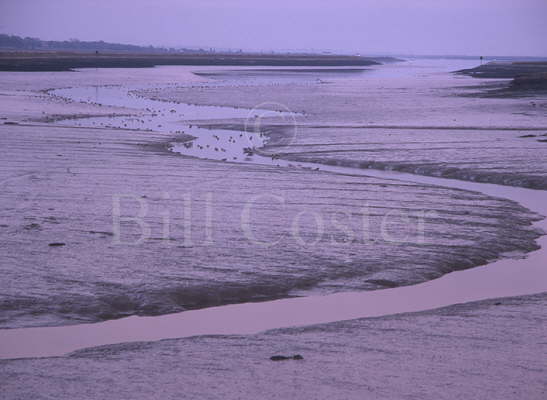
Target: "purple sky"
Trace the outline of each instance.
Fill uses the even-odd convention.
[[[547,56],[547,0],[286,0],[71,0],[0,0],[0,32],[58,40],[73,38],[153,45],[257,49],[325,49],[366,53],[504,55],[532,55]]]

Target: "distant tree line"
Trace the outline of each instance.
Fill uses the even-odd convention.
[[[37,38],[27,37],[22,37],[14,35],[0,34],[0,49],[7,50],[30,50],[43,51],[52,50],[61,51],[104,52],[120,52],[143,53],[161,53],[184,52],[204,52],[204,50],[199,51],[193,50],[168,48],[148,46],[142,46],[114,43],[110,43],[102,41],[81,41],[77,39],[72,39],[65,41],[44,41]]]

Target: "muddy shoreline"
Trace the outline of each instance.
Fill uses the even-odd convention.
[[[40,295],[30,304],[17,294],[4,304],[10,311],[13,306],[29,307],[34,316],[31,322],[24,313],[6,313],[5,327],[69,324],[119,318],[129,315],[155,315],[226,304],[305,295],[313,291],[338,292],[349,287],[366,290],[411,284],[430,279],[452,270],[481,265],[509,250],[531,251],[536,248],[534,241],[539,235],[528,226],[536,217],[518,205],[466,192],[359,177],[331,175],[305,169],[280,169],[272,166],[225,164],[167,154],[165,143],[178,141],[168,133],[93,127],[78,127],[79,118],[68,121],[75,129],[52,125],[35,129],[32,125],[1,126],[7,146],[26,150],[14,152],[6,167],[14,168],[30,156],[26,163],[29,169],[41,172],[26,183],[10,189],[7,202],[14,201],[20,190],[28,185],[42,198],[37,205],[63,223],[55,224],[56,242],[68,243],[60,253],[47,252],[39,255],[57,264],[66,262],[73,274],[88,273],[89,266],[97,267],[99,283],[106,275],[112,287],[93,286],[91,295],[72,295],[69,303],[63,298],[65,290]],[[345,245],[303,249],[288,241],[281,251],[261,251],[259,255],[243,241],[238,219],[241,207],[252,195],[285,192],[291,214],[306,208],[307,200],[324,191],[319,204],[326,214],[336,212],[340,204],[352,214],[360,215],[363,200],[375,204],[372,225],[377,227],[381,216],[395,208],[405,209],[409,193],[424,193],[419,206],[438,210],[441,220],[431,220],[431,238],[441,245],[392,247],[379,237],[374,239],[374,250],[356,238],[355,257],[341,262],[339,256],[347,251]],[[157,268],[157,245],[163,246],[161,238],[162,209],[173,207],[173,213],[180,213],[182,200],[173,197],[187,192],[191,188],[195,201],[201,201],[208,191],[214,190],[219,215],[218,220],[223,222],[219,246],[211,248],[204,245],[184,246],[183,232],[173,232],[172,242],[176,249],[162,253],[162,274],[173,274],[168,281],[125,283],[125,275],[118,276],[119,265],[139,271],[134,275],[146,277],[150,268]],[[133,249],[108,245],[110,241],[93,243],[99,251],[88,245],[92,232],[112,232],[112,195],[121,191],[150,199],[157,208],[148,220],[156,233],[153,239]],[[7,227],[20,233],[21,243],[12,245],[7,251],[15,254],[18,246],[26,247],[25,240],[42,243],[46,249],[50,230],[49,220],[34,213],[25,216],[41,229],[25,229],[30,224],[24,220],[14,220]],[[97,107],[108,120],[113,110],[93,104],[63,103],[62,107],[74,108],[66,117],[97,115]],[[52,181],[65,192],[67,198],[84,200],[90,207],[64,212],[62,208],[80,205],[65,201],[59,211],[49,210],[61,207],[51,197]],[[272,232],[277,238],[288,226],[276,216],[273,221],[260,221],[261,234]],[[25,119],[59,119],[61,114],[56,106],[46,115],[36,112]],[[234,260],[226,266],[224,243],[237,244],[242,247],[230,258]],[[245,274],[224,276],[223,270],[232,271],[231,264],[250,269]],[[100,196],[83,197],[87,187],[102,186]],[[83,212],[94,220],[93,226],[81,226],[78,216]],[[311,221],[301,230],[312,237],[316,225]],[[20,260],[26,267],[38,264],[29,255]],[[71,260],[71,253],[81,257],[82,272]],[[167,188],[174,193],[171,200],[158,196]],[[412,257],[423,262],[408,262],[408,252],[424,254]],[[283,139],[284,133],[273,130],[265,133]],[[448,210],[444,204],[446,193],[454,207]],[[257,263],[266,271],[254,277]],[[79,232],[67,237],[67,225]],[[302,201],[300,196],[308,187],[311,192]],[[47,144],[51,139],[56,144],[54,153]],[[286,267],[297,259],[299,268]],[[102,252],[108,255],[90,264]],[[121,173],[106,173],[105,166]],[[450,233],[444,232],[443,224],[451,226]],[[178,139],[184,141],[189,137],[182,133]],[[356,232],[361,224],[355,219]],[[80,285],[78,278],[69,283]],[[120,114],[127,114],[127,109],[120,109]],[[520,237],[510,237],[517,230]],[[166,110],[176,106],[165,104]],[[45,109],[46,102],[36,110]],[[34,143],[26,149],[24,143]]]
[[[339,289],[367,290],[422,281],[499,255],[511,245],[532,245],[539,234],[529,225],[539,217],[513,202],[468,191],[387,179],[206,161],[167,153],[162,143],[176,141],[169,133],[86,127],[31,126],[27,120],[96,115],[112,116],[112,110],[81,103],[54,103],[54,99],[30,99],[21,94],[2,97],[3,117],[22,125],[0,125],[0,139],[6,152],[0,177],[5,179],[1,197],[8,210],[0,232],[8,291],[21,285],[9,300],[19,315],[3,312],[5,327],[12,316],[22,326],[66,325],[92,321],[99,311],[107,319],[136,314],[147,315],[180,311],[196,300],[206,306],[257,299],[255,289],[264,295],[308,298],[307,286],[340,284]],[[545,392],[544,334],[546,294],[508,298],[498,298],[417,313],[408,313],[376,318],[339,318],[353,307],[341,300],[332,307],[316,307],[318,317],[333,312],[340,321],[245,335],[220,335],[128,343],[87,348],[62,357],[0,360],[2,389],[8,398],[33,398],[40,395],[55,398],[150,398],[158,395],[192,398],[363,398],[364,392],[372,398],[473,398],[541,399]],[[255,253],[241,246],[241,237],[231,233],[230,223],[248,197],[265,193],[287,196],[288,207],[261,225],[278,240],[280,216],[309,208],[359,213],[364,201],[372,203],[375,215],[411,206],[439,211],[428,228],[440,242],[419,248],[387,245],[376,236],[351,248],[372,250],[357,254],[355,265],[371,269],[364,282],[347,281],[356,266],[344,259],[348,247],[332,253],[321,253],[336,246],[327,243],[307,252],[281,247]],[[200,237],[189,247],[180,233],[168,241],[161,238],[162,219],[170,204],[174,215],[180,215],[184,199],[173,198],[190,190],[196,210],[204,209],[205,191],[214,191],[217,219],[222,221],[215,246],[201,247]],[[112,193],[132,193],[152,205],[149,221],[155,233],[151,240],[134,247],[112,246]],[[213,321],[241,330],[240,319],[222,316]],[[301,354],[304,360],[270,361],[274,354]],[[268,134],[279,143],[286,135],[282,127],[272,127]],[[524,275],[517,267],[510,279],[511,289]],[[498,263],[487,286],[500,284]],[[364,301],[360,305],[376,308],[386,305],[383,301]],[[229,269],[233,264],[245,273],[240,281],[230,281],[239,271]],[[207,269],[204,281],[209,287],[198,285],[200,267]],[[267,213],[275,202],[261,202],[260,213]],[[275,313],[265,313],[253,320],[274,320]],[[265,272],[261,280],[250,279],[260,268]],[[448,256],[453,257],[440,271],[434,270]],[[177,326],[202,328],[203,321]],[[56,248],[47,247],[54,240],[68,245]],[[144,332],[139,329],[113,330],[118,333]],[[175,195],[170,201],[161,194],[167,189]],[[301,228],[313,238],[315,226]],[[41,274],[30,289],[23,285]],[[300,315],[293,306],[284,315]],[[395,265],[395,276],[388,276],[390,264]],[[515,139],[535,143],[536,137]],[[152,322],[149,326],[165,329],[164,325]],[[481,280],[470,279],[465,282],[472,286]],[[294,326],[304,322],[299,319],[285,326]],[[68,342],[86,335],[70,335]],[[295,281],[301,292],[290,290]],[[409,296],[398,297],[407,304]],[[319,128],[304,133],[312,136]],[[478,273],[483,267],[466,271]],[[203,186],[203,178],[213,179]],[[520,260],[504,259],[509,264]]]
[[[0,361],[2,385],[6,399],[36,398],[36,394],[58,399],[117,399],[121,397],[148,400],[159,392],[179,398],[244,399],[310,398],[323,399],[343,398],[361,400],[363,396],[376,399],[415,398],[425,399],[490,398],[543,400],[547,386],[545,379],[546,366],[541,354],[545,353],[544,327],[547,322],[544,311],[547,304],[547,293],[537,295],[495,299],[456,305],[428,311],[269,331],[254,335],[215,335],[147,342],[127,343],[84,349],[62,357],[9,360]],[[277,354],[302,354],[304,360],[272,362],[270,356]],[[142,387],[135,391],[135,376]]]

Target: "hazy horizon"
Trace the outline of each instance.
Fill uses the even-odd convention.
[[[37,0],[4,0],[0,6],[0,32],[49,40],[65,40],[76,38],[84,41],[95,40],[143,45],[274,51],[323,50],[369,54],[522,56],[547,56],[547,50],[542,38],[547,37],[547,25],[543,23],[547,10],[547,2],[540,0],[525,0],[517,4],[509,0],[499,0],[494,5],[488,0],[462,0],[456,4],[446,1],[420,0],[411,3],[401,0],[342,0],[334,4],[323,0],[292,2],[281,0],[274,4],[244,0],[201,1],[143,0],[109,2],[101,0]]]

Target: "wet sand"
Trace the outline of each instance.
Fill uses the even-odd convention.
[[[44,125],[31,122],[64,112],[70,117],[101,113],[127,114],[136,110],[67,103],[55,98],[47,100],[39,92],[36,98],[20,93],[4,97],[4,117],[21,125],[1,125],[3,148],[10,152],[3,159],[5,219],[3,229],[4,277],[14,283],[4,291],[2,325],[7,328],[96,322],[133,315],[157,315],[226,304],[353,290],[367,290],[412,284],[429,280],[450,271],[480,265],[511,251],[524,252],[534,250],[539,233],[529,225],[539,217],[513,202],[495,199],[476,193],[385,179],[329,173],[301,168],[221,163],[184,157],[167,150],[174,141],[187,139],[187,133],[137,131],[99,127],[78,127],[79,119],[69,119],[70,127]],[[135,215],[140,199],[147,202],[151,237],[137,246],[113,244],[112,209],[115,194],[134,196],[124,202],[124,215]],[[425,221],[426,246],[413,243],[392,243],[382,238],[382,218],[398,208],[413,218],[422,209],[438,213]],[[242,214],[250,199],[254,199],[252,235],[260,242],[283,240],[272,248],[251,242],[241,229]],[[317,243],[317,225],[314,217],[301,218],[299,229],[304,246],[290,235],[294,218],[303,212],[319,212],[325,223],[325,232]],[[397,237],[416,236],[416,225],[394,218],[389,231]],[[354,233],[353,241],[331,221],[341,212],[354,217],[343,220]],[[142,234],[138,225],[128,222],[121,240],[134,243]],[[183,228],[185,202],[192,201],[192,240]],[[164,213],[169,212],[174,223],[166,239],[164,232]],[[363,231],[363,207],[370,207],[369,230]],[[67,243],[62,249],[47,246],[51,242]],[[212,211],[210,229],[207,222],[208,201]]]
[[[544,294],[525,298],[494,300],[418,314],[358,320],[249,336],[206,337],[120,345],[82,351],[68,357],[2,361],[3,390],[14,398],[34,395],[38,392],[57,397],[147,398],[158,391],[181,398],[227,396],[226,392],[249,398],[302,397],[328,398],[367,393],[374,398],[412,397],[429,398],[451,398],[472,393],[475,398],[543,398],[545,365],[537,355],[542,354]],[[3,93],[10,97],[2,117],[21,125],[0,125],[9,157],[4,162],[8,224],[3,265],[21,261],[21,251],[30,251],[22,261],[27,266],[45,259],[44,278],[54,279],[50,272],[62,264],[68,272],[66,281],[59,280],[58,287],[68,287],[81,266],[98,264],[107,260],[93,257],[111,251],[111,194],[122,191],[138,194],[164,206],[166,199],[159,196],[168,181],[172,191],[192,190],[202,205],[205,192],[199,181],[204,176],[213,177],[215,199],[220,195],[221,219],[232,214],[246,197],[262,193],[284,193],[296,184],[288,213],[302,210],[301,196],[321,201],[321,207],[333,207],[333,212],[354,193],[355,207],[365,198],[389,209],[405,207],[405,195],[418,195],[423,207],[434,208],[442,214],[442,224],[450,224],[450,215],[457,215],[448,231],[434,231],[432,236],[443,239],[434,247],[470,260],[495,248],[489,259],[510,248],[531,250],[538,233],[528,229],[535,216],[514,203],[464,191],[392,181],[385,178],[367,178],[261,166],[230,166],[231,181],[226,182],[226,169],[215,162],[181,157],[167,152],[166,145],[175,139],[171,134],[127,130],[33,126],[31,120],[44,119],[43,110],[59,115],[58,105],[45,106],[40,94]],[[105,280],[102,294],[89,285],[84,302],[98,298],[122,311],[116,316],[110,307],[99,317],[105,319],[116,318],[124,314],[167,312],[135,305],[138,299],[151,292],[144,281],[166,274],[165,266],[193,258],[205,249],[174,251],[159,240],[128,252],[124,250],[105,271],[116,270],[127,284],[128,273],[140,285],[124,286],[89,269],[80,281]],[[60,315],[68,323],[82,321],[82,310],[67,310],[66,305],[78,304],[81,287],[58,309],[49,308],[43,317],[18,315],[8,317],[24,326],[58,324]],[[383,268],[366,278],[366,289],[378,288],[387,281],[399,284],[415,283],[416,266],[425,273],[417,279],[431,279],[436,271],[410,264],[408,274],[399,271],[387,280]],[[340,259],[348,247],[335,248],[333,253],[316,255],[317,249],[299,254],[299,268],[307,261],[314,275],[319,264]],[[225,242],[235,243],[228,226],[222,226],[219,254],[207,254],[221,270],[229,266],[219,262],[227,256]],[[93,105],[62,104],[63,112],[73,116],[113,112]],[[220,283],[202,305],[253,300],[230,297],[244,286],[234,286],[219,300]],[[358,261],[372,256],[376,264],[397,250],[377,242],[371,252],[357,255]],[[270,293],[264,281],[260,282],[262,300],[306,293],[306,284],[297,291]],[[305,360],[276,363],[268,360],[273,354],[302,354]],[[24,290],[34,297],[18,298],[20,311],[35,301],[39,306],[41,293]],[[363,284],[346,280],[347,264],[334,289],[343,290]],[[383,266],[409,264],[409,248],[402,248],[399,262],[395,257]],[[414,254],[412,258],[428,258],[434,266],[444,257],[435,251],[428,254]],[[280,271],[271,288],[294,279],[286,269]],[[161,207],[150,216],[156,232],[161,232]],[[272,254],[285,263],[299,253],[292,247],[284,260],[283,252]],[[244,193],[234,201],[234,182],[244,182]],[[48,248],[53,239],[68,243],[64,249]],[[315,227],[312,220],[303,227],[312,239]],[[239,251],[256,268],[257,256]],[[161,264],[153,265],[147,255],[161,255]],[[263,222],[274,234],[280,233],[269,219]],[[272,278],[270,266],[263,265],[265,276]],[[129,290],[138,293],[134,298],[123,297]],[[96,310],[90,307],[88,317],[97,318]],[[223,284],[233,271],[218,277]],[[128,264],[116,263],[130,256]],[[271,202],[265,202],[262,209],[271,208]],[[333,289],[327,278],[325,290]],[[28,279],[37,273],[28,269]],[[135,268],[144,263],[142,274]],[[132,111],[118,108],[120,114]],[[450,260],[461,266],[463,260]],[[121,296],[106,298],[114,292]],[[311,186],[314,192],[302,192]],[[342,190],[343,196],[332,195]],[[174,206],[182,206],[182,198]]]
[[[547,145],[539,140],[547,133],[547,102],[544,96],[531,99],[462,97],[470,93],[482,93],[481,85],[490,80],[471,78],[447,73],[442,74],[432,67],[409,63],[383,66],[356,76],[335,77],[319,73],[314,76],[319,80],[290,82],[272,79],[268,71],[260,80],[255,69],[250,76],[248,70],[240,69],[238,75],[232,70],[222,76],[222,71],[216,73],[218,83],[207,85],[199,84],[174,86],[156,91],[152,89],[140,91],[142,95],[153,99],[205,105],[232,105],[249,108],[259,104],[274,110],[286,109],[304,114],[298,121],[298,128],[289,130],[290,144],[280,134],[269,142],[264,151],[295,162],[304,161],[365,169],[372,168],[489,183],[495,183],[539,189],[547,189]],[[196,121],[201,124],[214,127],[210,121]],[[470,82],[475,84],[473,90],[469,89]]]
[[[152,342],[131,343],[88,349],[63,357],[0,361],[0,384],[6,399],[26,398],[87,399],[148,399],[159,395],[163,398],[252,399],[306,398],[323,399],[343,398],[348,399],[452,399],[457,398],[542,400],[547,392],[545,351],[547,293],[533,296],[497,299],[448,307],[431,311],[266,332],[258,335],[232,336],[208,336]],[[300,354],[305,359],[274,362],[269,357],[276,355]]]

